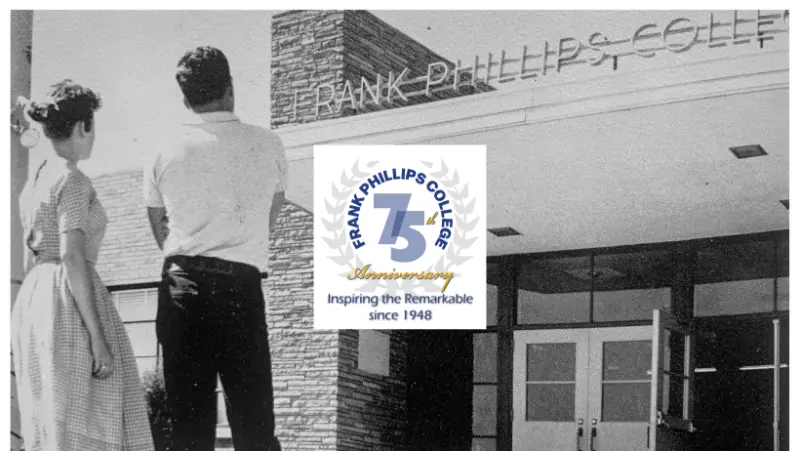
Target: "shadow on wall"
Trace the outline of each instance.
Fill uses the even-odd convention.
[[[472,433],[472,352],[472,331],[427,330],[408,331],[408,405],[409,451],[459,451],[471,449]]]

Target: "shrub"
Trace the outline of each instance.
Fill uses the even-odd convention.
[[[148,413],[156,451],[169,451],[169,447],[171,430],[171,423],[166,401],[167,396],[164,381],[163,374],[158,368],[154,371],[149,371],[144,375],[143,380],[148,408]]]

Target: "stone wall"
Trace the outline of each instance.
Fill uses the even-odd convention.
[[[338,451],[403,451],[407,449],[407,385],[406,381],[407,349],[407,338],[405,331],[390,331],[389,376],[370,373],[358,368],[359,333],[353,330],[340,330],[339,380],[338,407]]]
[[[277,432],[283,443],[283,450],[313,451],[322,450],[353,451],[402,451],[406,449],[407,432],[406,403],[406,375],[407,345],[406,332],[391,331],[390,348],[390,375],[385,377],[358,369],[359,331],[349,330],[313,330],[313,215],[289,203],[283,210],[272,239],[273,257],[270,262],[270,276],[267,280],[268,308],[267,314],[273,359]]]
[[[338,330],[313,330],[313,215],[291,204],[287,204],[280,217],[271,241],[272,256],[266,292],[268,305],[267,315],[273,364],[276,423],[277,432],[285,451],[336,450],[338,355]]]
[[[346,10],[342,11],[292,11],[274,16],[272,24],[271,113],[271,124],[273,128],[325,119],[331,119],[423,103],[493,90],[490,86],[483,83],[470,84],[471,73],[461,73],[459,78],[465,85],[457,90],[445,89],[427,96],[423,95],[411,97],[406,101],[396,97],[391,103],[387,101],[389,75],[398,77],[406,67],[410,70],[403,79],[409,80],[428,74],[428,64],[442,62],[453,68],[454,64],[368,12]],[[366,92],[364,105],[355,109],[350,101],[343,101],[345,86],[349,83],[356,103],[360,100],[359,92],[363,76],[373,88],[377,82],[378,76],[382,77],[382,102],[376,105]],[[423,81],[404,86],[403,92],[413,92],[426,88]],[[327,99],[336,92],[331,109],[317,106],[318,98]],[[446,84],[452,86],[452,76]]]
[[[290,123],[300,123],[304,121],[295,119],[293,92],[298,89],[311,90],[322,84],[332,83],[340,89],[344,82],[342,77],[344,72],[344,11],[292,11],[273,16],[272,22],[271,99],[271,123],[273,128]],[[306,98],[302,103],[298,103],[297,116],[313,118],[314,113],[315,99]]]
[[[350,81],[354,88],[360,87],[362,76],[374,82],[377,73],[385,78],[390,72],[397,75],[408,67],[407,80],[427,75],[429,63],[444,62],[452,69],[454,65],[450,60],[436,53],[367,11],[345,11],[344,32],[344,78]],[[460,81],[465,85],[457,91],[452,90],[452,77],[441,85],[447,89],[432,93],[430,97],[422,96],[412,97],[407,101],[400,100],[380,107],[365,102],[365,111],[376,111],[407,106],[494,90],[484,83],[477,83],[475,87],[467,84],[471,79],[471,74],[466,72],[461,74]],[[425,90],[425,82],[409,84],[404,90],[411,92]],[[345,108],[343,116],[357,114],[352,108]]]

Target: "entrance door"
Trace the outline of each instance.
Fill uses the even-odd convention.
[[[648,449],[651,391],[651,370],[653,327],[648,326],[637,327],[592,329],[589,336],[588,409],[588,451],[642,451]]]
[[[589,329],[572,330],[524,331],[515,333],[514,343],[513,434],[513,450],[530,451],[586,450],[587,379],[589,351]]]
[[[655,451],[685,451],[689,449],[691,440],[689,435],[696,431],[692,422],[694,406],[694,347],[695,335],[691,326],[674,318],[667,311],[654,310],[652,347],[658,351],[653,354],[651,386],[649,442]]]
[[[674,451],[687,449],[689,434],[694,431],[691,420],[693,407],[693,337],[691,328],[673,319],[668,313],[655,309],[653,326],[585,329],[567,329],[514,332],[513,428],[513,450],[518,451]]]

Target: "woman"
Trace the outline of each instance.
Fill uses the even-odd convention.
[[[90,158],[95,138],[94,112],[100,108],[100,98],[91,90],[67,80],[52,86],[49,102],[27,104],[27,116],[40,123],[55,152],[45,160],[23,191],[20,201],[24,238],[33,267],[29,268],[14,305],[11,321],[12,343],[23,438],[26,450],[152,451],[153,444],[143,391],[129,338],[109,294],[94,268],[108,220],[88,177],[77,168],[78,162]]]

